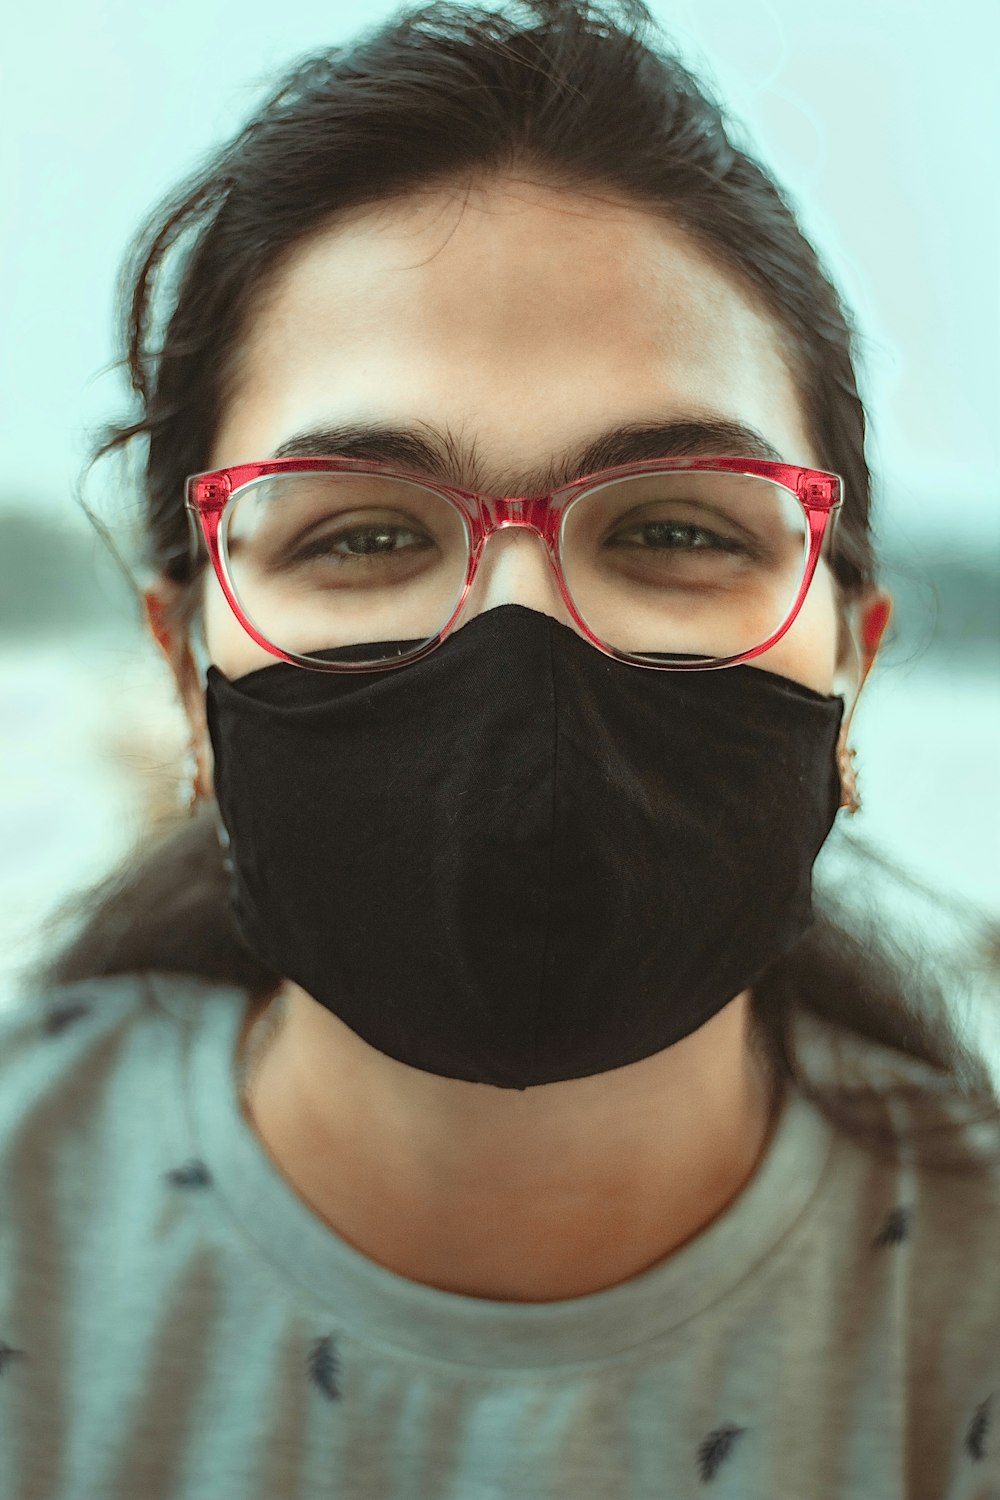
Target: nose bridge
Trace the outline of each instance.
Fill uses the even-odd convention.
[[[493,515],[482,543],[468,604],[470,614],[507,603],[517,603],[553,616],[569,624],[573,622],[564,602],[554,562],[539,514],[526,502],[510,502],[499,515]]]

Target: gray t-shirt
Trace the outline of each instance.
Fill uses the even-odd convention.
[[[724,1213],[662,1263],[611,1290],[554,1304],[493,1303],[411,1283],[368,1260],[325,1226],[282,1176],[240,1113],[233,1062],[247,994],[198,979],[156,973],[78,983],[0,1015],[0,1497],[4,1500],[295,1500],[299,1497],[355,1497],[359,1500],[606,1500],[1000,1500],[1000,1176],[977,1127],[962,1127],[972,1174],[877,1159],[832,1125],[797,1091],[790,1093],[757,1172]],[[894,1117],[912,1124],[932,1095],[911,1090],[893,1099]]]

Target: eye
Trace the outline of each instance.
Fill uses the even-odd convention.
[[[292,549],[292,556],[297,560],[324,558],[337,555],[343,560],[359,560],[363,558],[388,558],[406,551],[414,551],[433,544],[427,538],[411,529],[386,523],[374,523],[325,534]],[[338,553],[335,549],[341,547],[347,549]]]
[[[678,521],[647,521],[617,534],[608,541],[607,545],[631,545],[630,539],[641,536],[645,544],[654,550],[714,550],[746,554],[751,550],[748,545],[733,538],[725,537],[710,529]]]

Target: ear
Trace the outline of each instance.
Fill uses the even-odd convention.
[[[842,806],[855,813],[860,807],[853,761],[855,752],[847,743],[849,732],[857,702],[882,644],[892,616],[893,602],[891,595],[870,585],[854,603],[849,612],[849,628],[860,660],[860,674],[855,693],[842,722],[837,751],[843,794]]]
[[[200,796],[210,795],[211,778],[210,769],[212,760],[203,692],[186,633],[176,623],[176,612],[181,593],[181,588],[170,580],[160,578],[152,587],[143,590],[142,596],[148,629],[170,668],[189,727],[198,762],[197,785]]]
[[[859,611],[860,619],[859,630],[862,665],[862,672],[858,690],[860,691],[876,658],[891,620],[893,609],[893,600],[890,594],[873,588],[863,596]]]

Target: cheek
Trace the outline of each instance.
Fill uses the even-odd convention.
[[[228,678],[236,678],[264,666],[275,664],[278,658],[258,645],[242,626],[233,611],[213,571],[210,567],[205,573],[203,593],[203,606],[206,642],[211,660]]]
[[[756,658],[752,664],[795,681],[819,693],[830,694],[835,691],[838,672],[837,653],[839,632],[837,595],[833,576],[826,562],[821,561],[801,610],[790,630],[771,650]]]
[[[840,691],[837,655],[839,632],[837,596],[833,576],[824,560],[818,567],[805,602],[791,629],[771,650],[756,658],[751,664],[786,677],[823,694]],[[245,631],[233,612],[212,569],[206,569],[203,591],[203,606],[206,637],[210,658],[227,677],[235,678],[275,662],[277,658],[258,645]]]

